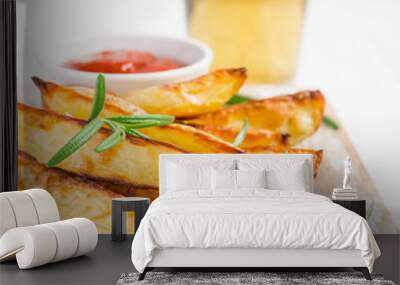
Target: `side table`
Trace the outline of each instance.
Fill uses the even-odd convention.
[[[135,231],[136,231],[149,206],[150,202],[149,198],[139,197],[126,197],[122,198],[116,198],[112,199],[112,241],[122,241],[126,239],[126,212],[132,211],[135,212]]]
[[[361,217],[366,218],[366,200],[331,200],[335,203],[338,204],[347,209],[356,213],[361,216]]]

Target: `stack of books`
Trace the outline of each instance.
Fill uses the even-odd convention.
[[[358,194],[356,189],[348,188],[350,189],[334,188],[332,195],[332,199],[337,200],[357,200],[358,198]]]

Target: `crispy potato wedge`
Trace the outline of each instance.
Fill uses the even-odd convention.
[[[161,127],[145,128],[140,130],[141,132],[155,140],[173,145],[187,152],[200,153],[239,153],[244,151],[215,136],[203,131],[190,126],[179,124],[172,124],[167,126]],[[66,87],[59,85],[34,77],[33,80],[41,91],[43,104],[45,108],[62,114],[66,114],[75,118],[84,120],[88,118],[91,111],[92,101],[94,90],[80,87]],[[107,95],[104,109],[100,115],[103,117],[138,114],[144,113],[144,111],[125,101],[113,95]]]
[[[205,75],[189,81],[178,83],[165,85],[158,87],[153,87],[137,91],[133,91],[128,94],[120,94],[122,98],[142,108],[149,113],[168,114],[178,117],[188,117],[210,112],[220,109],[240,88],[243,84],[247,76],[245,68],[238,68],[236,69],[223,69],[217,70]]]
[[[288,145],[287,136],[283,135],[279,133],[266,130],[258,129],[251,129],[247,131],[246,136],[244,140],[239,147],[243,148],[247,148],[265,146],[284,146]],[[228,142],[233,142],[238,134],[239,130],[231,128],[218,127],[210,126],[198,126],[196,127],[204,131],[212,134]]]
[[[239,130],[243,123],[243,121],[247,116],[250,129],[263,129],[268,130],[289,136],[288,140],[291,145],[297,144],[304,139],[310,136],[319,128],[324,112],[324,98],[321,92],[317,91],[304,91],[290,95],[274,97],[262,100],[252,101],[227,107],[217,111],[199,116],[191,119],[187,119],[182,122],[193,125],[220,127],[227,127]]]
[[[53,110],[64,115],[68,115],[83,120],[87,120],[91,112],[94,90],[90,88],[73,86],[65,86],[46,81],[37,77],[32,77],[32,80],[39,89],[41,91],[43,106],[47,109]],[[120,115],[145,114],[146,112],[142,109],[132,104],[128,104],[119,97],[111,94],[107,94],[103,110],[100,115],[103,117],[109,117],[117,114]]]
[[[76,152],[57,166],[72,173],[86,176],[93,179],[100,178],[113,183],[126,183],[135,185],[138,188],[158,188],[158,160],[159,154],[166,153],[184,153],[184,151],[170,145],[155,141],[128,136],[123,142],[110,149],[100,153],[94,151],[96,146],[111,134],[111,130],[103,128],[88,142]],[[37,109],[22,104],[18,104],[18,121],[19,149],[26,152],[34,157],[41,163],[46,163],[51,157],[57,151],[86,124],[84,121],[61,115],[51,111]]]
[[[18,155],[18,188],[21,190],[40,187],[47,190],[54,198],[58,206],[62,220],[77,217],[85,217],[91,220],[96,224],[97,228],[100,233],[111,233],[111,198],[123,197],[122,195],[115,193],[100,185],[88,179],[67,172],[57,168],[48,168],[38,162],[32,157],[25,153],[20,151]]]
[[[323,158],[323,150],[304,149],[302,148],[289,148],[274,146],[269,146],[267,147],[256,147],[245,149],[247,153],[283,153],[304,154],[312,154],[314,158],[314,164],[313,162],[314,170],[314,177],[316,177],[318,172],[318,170]]]
[[[188,152],[197,153],[242,153],[243,150],[220,138],[212,134],[187,125],[179,124],[171,124],[163,127],[151,128],[146,128],[139,130],[143,133],[153,139],[173,145]]]

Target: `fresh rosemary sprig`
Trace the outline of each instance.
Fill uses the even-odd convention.
[[[117,116],[105,118],[99,118],[99,114],[103,111],[106,96],[105,79],[103,75],[99,74],[97,77],[95,95],[93,101],[92,109],[88,122],[85,126],[51,157],[47,164],[48,167],[54,167],[60,163],[71,155],[86,143],[106,124],[111,128],[112,134],[99,144],[95,149],[96,152],[102,152],[115,146],[124,141],[126,134],[145,139],[149,139],[149,138],[136,129],[163,126],[170,124],[174,121],[174,117],[167,115],[149,114],[126,116]]]
[[[243,124],[233,143],[233,145],[239,147],[241,145],[245,138],[247,134],[248,128],[248,121],[247,117],[246,117],[243,122]]]

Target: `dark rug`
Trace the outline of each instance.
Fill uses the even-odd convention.
[[[116,285],[151,284],[155,284],[159,285],[168,284],[176,285],[191,284],[211,284],[216,285],[220,284],[224,285],[241,284],[265,284],[270,285],[280,284],[284,285],[311,284],[323,284],[334,285],[353,284],[396,285],[392,281],[386,280],[380,275],[372,275],[373,281],[366,280],[360,272],[320,272],[316,273],[310,272],[148,272],[144,280],[138,281],[138,273],[134,273],[122,274]]]

